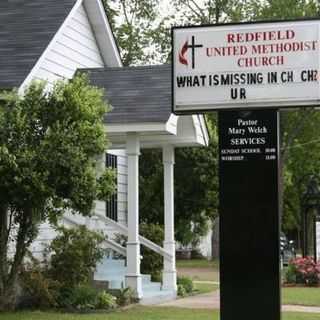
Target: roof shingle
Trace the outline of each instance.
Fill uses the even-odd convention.
[[[106,124],[125,124],[158,122],[166,123],[171,115],[172,94],[171,93],[171,65],[158,65],[156,66],[131,67],[113,68],[94,69],[84,70],[88,73],[92,84],[105,89],[106,93],[106,97],[114,109],[105,116]]]
[[[76,2],[76,0],[0,0],[0,88],[4,89],[8,88],[19,87],[25,79],[60,27]]]

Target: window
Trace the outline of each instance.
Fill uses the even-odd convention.
[[[110,199],[106,201],[106,216],[111,219],[115,221],[118,221],[118,215],[117,210],[118,212],[117,199],[117,192],[115,192],[111,197]],[[106,167],[108,168],[117,169],[117,156],[110,154],[107,153],[106,156]],[[116,180],[116,185],[117,183],[117,178]]]

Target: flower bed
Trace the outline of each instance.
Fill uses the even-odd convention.
[[[288,285],[292,284],[290,285],[319,286],[320,284],[320,263],[316,263],[312,257],[308,257],[304,258],[297,258],[290,261],[286,273],[285,277],[287,286]]]

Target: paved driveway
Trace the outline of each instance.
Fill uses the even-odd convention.
[[[175,300],[157,305],[160,307],[179,307],[183,308],[202,309],[220,309],[220,297],[219,290],[213,292],[194,296]],[[290,305],[282,305],[282,311],[299,312],[320,313],[320,307],[314,307]]]

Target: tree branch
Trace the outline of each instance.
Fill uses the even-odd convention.
[[[212,2],[213,1],[209,0],[208,5],[208,19],[210,23],[211,21],[212,15],[211,4],[212,6]]]
[[[190,1],[189,1],[186,3],[185,4],[199,19],[204,22],[206,21],[205,17],[203,14],[201,7],[200,10],[200,14],[195,8],[194,9],[190,3]],[[195,3],[193,2],[195,1],[191,0],[192,3]],[[204,19],[205,21],[203,21]]]
[[[204,10],[193,0],[190,0],[200,12],[202,16],[206,16],[204,14]]]
[[[123,11],[126,22],[128,25],[131,25],[131,23],[127,13],[127,9],[126,7],[125,0],[120,0],[120,2],[123,8]]]
[[[220,22],[221,10],[220,6],[220,2],[217,1],[219,0],[216,0],[215,11],[215,23],[219,23]]]
[[[308,119],[315,111],[312,109],[310,110],[305,110],[302,117],[297,126],[294,126],[294,127],[291,132],[291,133],[288,134],[289,138],[288,141],[285,146],[282,146],[281,155],[282,163],[284,164],[288,156],[289,152],[289,147],[293,142],[299,134]]]
[[[131,24],[132,26],[134,24],[134,20],[138,5],[138,1],[139,0],[135,1],[135,4],[134,9],[132,13]]]

